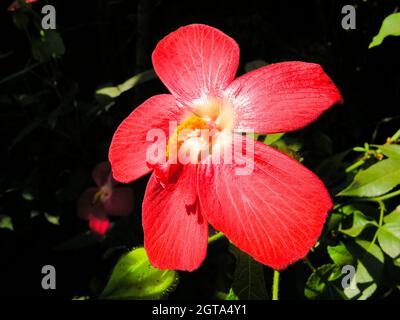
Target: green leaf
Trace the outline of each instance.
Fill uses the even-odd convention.
[[[232,288],[231,288],[225,299],[226,300],[239,300],[238,296],[235,293]]]
[[[111,87],[105,87],[100,89],[96,91],[96,94],[103,95],[105,95],[111,98],[115,98],[121,95],[122,93],[127,91],[142,83],[156,78],[156,74],[155,74],[154,70],[147,70],[132,77],[127,80],[121,84]]]
[[[263,142],[268,145],[272,145],[273,144],[282,138],[285,134],[284,131],[283,133],[269,134],[266,137]]]
[[[0,215],[0,229],[2,228],[12,230],[14,230],[12,221],[11,217],[10,217],[6,215]]]
[[[370,262],[376,263],[382,267],[383,267],[384,260],[384,256],[381,249],[375,244],[371,244],[371,242],[365,240],[357,239],[356,244],[361,247],[364,251],[361,253],[359,253],[359,258],[366,266],[370,264],[373,265]]]
[[[381,150],[384,155],[390,158],[400,159],[400,145],[390,144],[386,144],[384,145],[378,145],[377,147]]]
[[[370,203],[366,202],[355,202],[342,206],[339,210],[340,212],[347,216],[349,216],[353,214],[353,213],[357,211],[361,211],[363,213],[368,216],[374,216],[376,213],[376,206]]]
[[[400,222],[400,206],[399,204],[392,212],[388,214],[384,217],[384,221],[385,223],[394,222]]]
[[[281,133],[271,134],[266,135],[264,134],[253,133],[249,134],[249,138],[253,138],[253,139],[264,143],[268,145],[272,145],[276,142],[280,140],[285,134],[285,132]]]
[[[337,230],[339,225],[343,218],[343,214],[335,212],[332,212],[329,216],[327,222],[327,227],[325,232],[329,232],[335,230],[335,231]]]
[[[342,225],[339,229],[339,231],[352,237],[356,237],[361,234],[362,231],[368,226],[377,226],[376,222],[372,220],[369,220],[361,211],[358,210],[354,211],[352,216],[353,218],[353,222],[351,227],[343,230]]]
[[[240,300],[261,300],[269,298],[266,289],[264,275],[263,265],[259,263],[254,260],[248,255],[235,247],[231,243],[230,247],[230,251],[235,255],[236,259],[236,265],[234,275],[234,280],[232,285],[232,289]]]
[[[396,159],[386,159],[376,163],[365,170],[358,172],[353,181],[345,190],[342,191],[337,195],[342,196],[373,197],[379,196],[391,190],[400,183],[400,161]]]
[[[319,267],[312,273],[308,279],[304,290],[304,294],[306,298],[314,300],[319,299],[337,298],[341,296],[340,295],[337,290],[333,282],[338,279],[342,276],[339,265],[334,264],[327,264]]]
[[[340,266],[346,265],[348,264],[352,264],[354,259],[350,252],[347,249],[344,244],[339,244],[341,245],[333,246],[327,246],[327,250],[330,257],[333,261],[336,264]]]
[[[344,292],[348,298],[353,299],[364,300],[370,297],[376,290],[381,279],[384,265],[384,256],[382,250],[376,244],[372,244],[368,241],[357,239],[354,243],[349,245],[348,249],[354,257],[357,257],[357,267],[355,277],[356,288],[347,287]]]
[[[71,299],[74,300],[88,300],[91,298],[88,296],[75,296]]]
[[[374,37],[371,43],[369,44],[369,48],[376,47],[374,46],[379,46],[387,36],[399,36],[400,34],[400,13],[393,13],[385,18],[382,23],[381,27],[378,34]]]
[[[400,220],[398,221],[386,223],[379,229],[378,234],[378,240],[381,247],[384,252],[392,258],[396,258],[400,256]]]
[[[152,266],[149,261],[146,252],[144,248],[136,248],[120,258],[115,267],[101,297],[107,299],[158,299],[171,291],[176,285],[178,277],[177,272],[173,270],[160,270]]]
[[[47,221],[52,224],[57,225],[59,225],[60,224],[59,219],[60,221],[60,217],[56,216],[46,213],[44,213],[44,215]]]
[[[59,33],[53,30],[48,30],[44,31],[42,30],[40,38],[31,40],[31,44],[32,54],[35,60],[41,62],[45,62],[53,58],[57,58],[61,56],[65,53],[65,49],[63,41]]]

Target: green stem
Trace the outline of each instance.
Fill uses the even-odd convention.
[[[314,266],[312,264],[308,258],[309,257],[306,257],[303,259],[304,261],[311,270],[313,272],[316,270]]]
[[[347,168],[345,170],[346,173],[348,173],[358,168],[364,164],[365,164],[366,161],[363,159],[360,160],[351,165]],[[396,142],[400,137],[400,128],[390,139],[394,142]]]
[[[274,269],[273,279],[272,296],[272,300],[279,300],[278,294],[279,290],[279,281],[280,275],[279,271],[275,270]]]
[[[398,141],[396,140],[400,138],[400,128],[391,138],[392,141]]]
[[[36,63],[29,66],[27,67],[22,70],[8,76],[0,80],[0,84],[2,84],[9,81],[13,79],[21,76],[31,71],[38,66],[42,64],[43,63]]]
[[[225,236],[224,235],[222,232],[219,232],[217,233],[212,236],[208,238],[208,242],[209,244]]]
[[[368,198],[358,199],[356,200],[363,201],[368,201],[377,202],[379,203],[383,201],[394,197],[400,195],[400,190],[399,190],[392,192],[379,197]]]
[[[368,247],[367,252],[369,252],[369,250],[374,244],[375,243],[378,236],[378,234],[383,224],[384,213],[386,210],[384,203],[382,201],[378,201],[380,209],[380,214],[377,231],[375,233],[373,238]]]
[[[365,160],[360,160],[356,162],[347,168],[346,168],[345,172],[348,173],[356,169],[364,164],[365,164]]]

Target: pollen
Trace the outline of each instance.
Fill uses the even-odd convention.
[[[208,129],[208,124],[206,120],[201,117],[194,115],[190,116],[177,126],[173,134],[169,139],[167,146],[166,155],[168,159],[171,151],[174,147],[177,151],[181,146],[187,139],[199,137],[201,136],[201,130]]]
[[[215,146],[220,146],[224,139],[219,139],[218,136],[226,136],[226,132],[232,132],[235,118],[234,113],[230,105],[221,99],[213,98],[200,99],[192,104],[191,109],[191,115],[185,118],[175,129],[168,141],[166,148],[166,155],[167,159],[172,159],[174,155],[178,156],[184,153],[186,158],[190,158],[191,163],[198,163],[200,157],[202,153],[206,155],[211,154]]]

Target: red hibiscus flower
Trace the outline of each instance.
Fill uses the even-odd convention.
[[[128,215],[132,212],[133,206],[133,193],[131,189],[127,188],[115,188],[116,183],[112,177],[110,164],[107,162],[101,162],[92,170],[92,177],[98,187],[90,187],[83,192],[78,203],[78,216],[83,219],[89,220],[89,226],[92,231],[101,236],[103,236],[107,231],[110,225],[108,216],[123,216]]]
[[[235,78],[239,60],[239,47],[235,41],[220,31],[209,26],[196,24],[182,27],[168,35],[159,42],[152,56],[155,71],[171,93],[153,96],[133,111],[118,128],[112,140],[109,155],[114,178],[121,182],[130,182],[154,170],[147,186],[142,209],[145,247],[152,265],[162,269],[194,270],[199,267],[207,253],[208,223],[221,232],[239,248],[257,260],[275,269],[282,269],[306,255],[319,236],[332,202],[322,182],[311,172],[295,160],[264,144],[252,141],[238,132],[276,133],[300,129],[318,118],[321,113],[342,99],[338,89],[318,64],[299,62],[283,62],[269,65]],[[160,129],[168,136],[166,162],[157,165],[146,160],[146,154],[154,142],[146,139],[150,129]],[[209,151],[210,158],[238,141],[254,147],[233,153],[234,161],[213,162],[197,156],[205,150]],[[168,151],[173,147],[183,151],[191,150],[191,163],[185,165],[171,164]],[[251,162],[253,169],[250,174],[236,174],[240,166]],[[212,142],[201,133],[203,129],[214,130]],[[170,121],[176,121],[178,125],[168,137],[169,126]],[[187,132],[182,137],[183,128]]]
[[[18,1],[14,1],[14,3],[13,1],[9,7],[8,6],[8,11],[14,11],[20,8],[21,7]],[[27,4],[36,2],[38,0],[22,0],[22,2],[25,2]]]

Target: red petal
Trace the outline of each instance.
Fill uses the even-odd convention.
[[[111,164],[114,178],[118,181],[126,183],[135,180],[151,171],[151,170],[146,164],[146,152],[148,147],[155,142],[146,141],[146,136],[150,129],[161,129],[168,138],[169,125],[169,121],[179,121],[184,114],[185,110],[177,106],[175,98],[171,95],[164,94],[151,97],[133,111],[120,125],[114,135],[110,146],[109,157]]]
[[[94,214],[94,207],[93,200],[96,193],[100,189],[93,187],[92,187],[85,190],[80,197],[79,201],[78,202],[78,216],[82,219],[87,220],[91,217],[90,216]]]
[[[104,210],[107,215],[112,216],[124,216],[128,215],[132,212],[133,208],[133,193],[132,189],[128,188],[116,188],[112,190],[112,194],[110,198],[104,202]]]
[[[226,91],[231,98],[237,113],[237,119],[236,128],[241,131],[253,130],[258,133],[268,133],[285,132],[300,129],[317,119],[321,113],[333,105],[342,101],[340,92],[332,81],[318,64],[299,62],[283,62],[269,65],[250,72],[236,79]]]
[[[110,226],[110,223],[108,219],[106,218],[99,218],[94,216],[90,218],[89,222],[89,226],[92,231],[102,236],[106,233]]]
[[[174,269],[191,271],[199,267],[206,255],[208,226],[199,209],[196,193],[196,166],[192,165],[182,166],[179,178],[173,183],[166,184],[164,189],[156,180],[153,174],[148,184],[143,203],[143,222],[145,243],[145,247],[151,263],[156,267],[162,269]]]
[[[18,1],[13,1],[9,7],[8,6],[8,11],[14,11],[21,8],[20,3],[19,5]],[[26,0],[23,2],[28,3],[33,3],[37,1],[38,0]]]
[[[201,207],[207,220],[213,227],[222,232],[239,248],[251,255],[254,259],[275,269],[282,269],[306,255],[319,236],[326,218],[327,212],[332,206],[330,196],[321,181],[310,171],[297,162],[278,151],[261,143],[255,143],[254,161],[251,161],[252,151],[247,150],[246,160],[254,165],[254,169],[251,175],[236,175],[234,170],[240,167],[238,164],[200,165],[198,172],[198,190]]]
[[[104,186],[105,185],[109,182],[111,171],[111,167],[110,162],[106,161],[100,163],[95,166],[92,172],[92,177],[98,187]]]
[[[206,25],[196,24],[181,27],[181,28],[171,33],[159,42],[152,56],[153,63],[156,73],[174,96],[183,103],[190,104],[193,100],[201,98],[210,94],[219,95],[221,91],[227,87],[233,80],[237,70],[239,59],[239,47],[235,41],[219,30]]]

